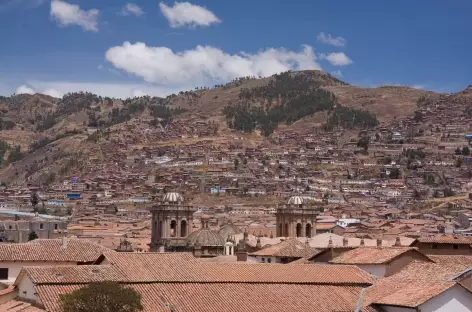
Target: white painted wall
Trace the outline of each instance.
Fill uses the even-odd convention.
[[[270,259],[270,263],[280,263],[280,260],[276,257],[271,257],[253,256],[248,256],[247,262],[267,263],[269,263],[269,260],[267,259]],[[264,261],[261,260],[264,259]]]
[[[30,278],[28,276],[24,276],[22,280],[18,286],[19,290],[18,296],[21,298],[28,299],[40,304],[41,303],[39,298],[36,294],[34,287],[34,285]]]
[[[35,261],[37,262],[31,261],[14,261],[16,262],[8,261],[3,261],[1,262],[0,263],[0,268],[8,268],[8,280],[0,280],[0,282],[12,283],[15,281],[21,270],[24,266],[57,266],[72,265],[76,265],[76,263],[74,262],[44,262]]]
[[[358,267],[367,272],[373,275],[381,277],[385,277],[386,271],[386,265],[382,265],[357,265]]]
[[[429,300],[423,304],[419,307],[422,312],[472,312],[472,295],[465,289],[459,285],[455,285],[441,294]]]

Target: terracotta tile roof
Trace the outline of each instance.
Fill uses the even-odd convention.
[[[472,254],[471,256],[463,255],[429,255],[427,256],[435,262],[435,263],[443,265],[451,264],[455,264],[459,265],[462,264],[472,266]]]
[[[420,253],[416,248],[406,247],[360,247],[355,249],[347,251],[343,253],[339,256],[330,261],[330,263],[339,264],[383,264],[388,263],[406,253],[416,253],[427,261],[432,261],[426,256]]]
[[[306,244],[301,242],[295,238],[291,238],[283,241],[278,244],[270,246],[258,251],[248,254],[251,256],[257,256],[280,257],[287,257],[294,258],[309,257],[318,252],[318,250]]]
[[[113,267],[109,265],[80,265],[78,266],[56,266],[34,267],[23,267],[19,277],[15,282],[15,285],[18,285],[23,274],[27,274],[34,284],[57,284],[80,283],[85,283],[97,281],[126,281],[127,279]]]
[[[423,237],[417,238],[417,241],[421,243],[429,243],[448,244],[455,244],[468,245],[472,245],[472,238],[468,237],[462,237],[442,236],[436,236],[432,237]]]
[[[359,296],[363,288],[353,287],[318,285],[294,285],[241,284],[225,283],[216,284],[186,283],[161,283],[157,284],[133,284],[129,285],[141,294],[144,312],[168,312],[170,304],[176,311],[209,312],[223,311],[232,312],[245,312],[249,311],[268,312],[289,310],[290,311],[311,312],[354,311]],[[35,288],[47,310],[53,312],[59,312],[59,295],[70,292],[81,287],[80,285],[42,285]],[[365,308],[361,311],[373,312],[373,308]]]
[[[440,281],[427,281],[423,280],[417,281],[400,281],[396,279],[384,278],[386,279],[381,279],[372,287],[367,290],[364,304],[375,304],[397,306],[415,308],[432,298],[458,284],[454,282]]]
[[[94,262],[105,252],[111,252],[111,250],[89,241],[78,239],[67,239],[67,244],[63,245],[62,239],[37,239],[28,243],[14,244],[0,244],[0,261],[43,261],[66,262]]]
[[[310,265],[298,265],[243,263],[207,263],[188,259],[189,255],[177,253],[115,253],[106,256],[109,264],[97,266],[91,265],[56,267],[25,267],[19,275],[26,274],[36,283],[41,284],[56,283],[60,284],[83,283],[89,281],[112,280],[132,283],[153,282],[226,283],[261,283],[300,284],[359,285],[371,285],[372,279],[370,275],[356,266]],[[20,276],[15,283],[19,283]]]
[[[11,300],[1,304],[0,305],[0,311],[3,312],[44,312],[47,311],[33,306],[29,303],[24,302],[16,300]]]
[[[404,268],[404,269],[390,277],[391,279],[412,281],[416,280],[437,281],[448,281],[462,272],[466,269],[470,267],[470,265],[466,263],[452,263],[442,264],[421,262],[417,261],[413,261]]]

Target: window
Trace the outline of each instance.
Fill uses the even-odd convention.
[[[39,227],[41,231],[44,227],[44,224],[42,223],[41,222]]]
[[[271,263],[271,258],[268,258],[268,263]]]
[[[12,225],[9,225],[9,230],[13,229],[12,228]]]
[[[0,268],[0,280],[7,280],[8,278],[8,268]]]
[[[58,224],[54,224],[54,229],[57,230],[58,228]]]
[[[264,262],[265,262],[265,258],[262,258],[261,261]]]
[[[433,243],[432,245],[432,249],[438,249],[438,244],[437,243]]]
[[[459,248],[458,244],[453,244],[453,249],[459,249]]]

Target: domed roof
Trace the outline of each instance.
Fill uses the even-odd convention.
[[[293,196],[288,200],[288,204],[299,205],[312,201],[313,201],[313,198],[306,196]]]
[[[187,237],[186,241],[187,245],[195,245],[197,241],[200,245],[204,247],[207,246],[219,246],[224,247],[226,242],[224,238],[218,233],[208,228],[202,228],[198,230],[193,232]]]
[[[238,234],[242,232],[240,229],[233,224],[231,223],[227,223],[220,228],[219,233],[222,237],[226,239],[228,236],[232,236]]]
[[[293,196],[288,200],[288,204],[299,205],[303,204],[304,200],[304,198],[300,196]]]
[[[180,194],[176,192],[168,192],[170,193],[166,193],[163,198],[163,202],[170,202],[174,203],[175,202],[183,202],[184,200],[184,199],[181,194]]]

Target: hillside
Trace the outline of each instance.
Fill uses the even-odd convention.
[[[124,159],[134,151],[149,147],[188,146],[203,139],[216,145],[228,146],[235,134],[245,138],[241,144],[252,146],[278,144],[270,138],[274,132],[294,132],[331,131],[335,129],[345,129],[357,135],[359,129],[367,129],[407,120],[412,121],[418,110],[440,109],[454,103],[462,108],[461,113],[472,107],[472,98],[470,88],[452,95],[447,95],[405,87],[392,87],[366,88],[349,85],[325,73],[319,71],[286,72],[266,78],[258,79],[249,77],[237,79],[224,85],[182,92],[163,98],[145,96],[131,99],[117,99],[105,98],[89,93],[72,93],[58,99],[39,94],[31,95],[20,95],[0,98],[0,153],[2,182],[18,184],[26,183],[47,184],[60,177],[78,173],[84,163],[105,164],[111,160],[104,156],[108,151],[122,151]]]

